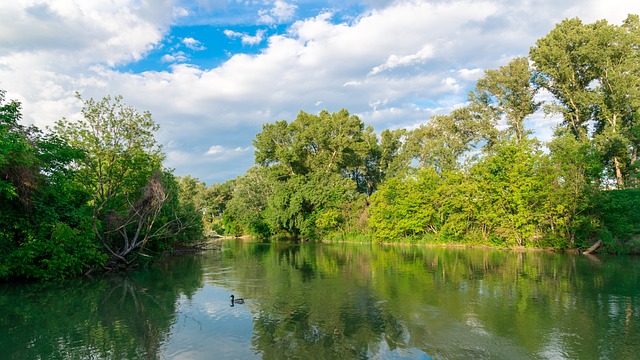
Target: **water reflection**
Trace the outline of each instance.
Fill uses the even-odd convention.
[[[107,358],[115,359],[156,358],[160,355],[160,346],[169,338],[170,330],[176,318],[177,299],[180,295],[190,297],[202,285],[201,266],[193,259],[181,259],[178,271],[175,260],[164,262],[158,269],[96,279],[78,279],[56,284],[6,284],[0,287],[0,346],[2,358],[17,359],[62,359]]]
[[[634,358],[640,350],[640,261],[633,257],[599,257],[595,259],[558,254],[518,253],[484,250],[321,244],[264,244],[241,241],[227,241],[222,251],[171,258],[153,268],[123,276],[92,280],[76,280],[60,285],[0,286],[0,349],[11,358],[158,358],[165,359],[256,358],[274,359],[297,358],[363,359],[367,358],[456,359]],[[246,299],[246,303],[230,306],[230,294]]]

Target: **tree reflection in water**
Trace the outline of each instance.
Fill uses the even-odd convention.
[[[202,269],[194,257],[190,269],[185,268],[184,258],[180,262],[180,271],[172,272],[172,260],[162,263],[163,269],[148,270],[96,279],[76,279],[61,283],[3,285],[0,289],[0,307],[2,311],[0,318],[0,347],[3,358],[16,359],[61,359],[94,358],[126,359],[139,358],[158,358],[161,344],[167,339],[176,317],[176,300],[182,295],[191,296],[197,289],[202,287]]]
[[[79,279],[59,284],[0,285],[0,357],[12,359],[51,358],[186,358],[193,359],[262,357],[268,359],[299,358],[461,358],[630,358],[640,350],[640,257],[598,257],[598,261],[585,257],[534,252],[517,253],[491,250],[333,244],[264,244],[246,241],[226,241],[222,251],[170,258],[147,270],[93,280]],[[229,307],[231,293],[246,300],[242,306]]]

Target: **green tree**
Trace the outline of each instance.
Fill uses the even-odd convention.
[[[543,238],[538,224],[544,214],[540,209],[544,203],[549,198],[548,191],[553,179],[554,174],[549,170],[546,157],[541,151],[537,141],[529,140],[518,143],[515,139],[497,143],[491,154],[485,157],[470,170],[473,181],[477,182],[478,193],[476,199],[481,210],[476,217],[484,228],[489,229],[488,233],[502,239],[506,245],[530,246],[535,244],[531,240]]]
[[[613,179],[618,188],[624,188],[628,179],[635,181],[637,174],[636,163],[640,129],[638,124],[640,101],[640,71],[637,64],[640,54],[637,44],[640,37],[640,22],[637,15],[629,15],[622,26],[611,25],[604,20],[589,24],[584,24],[578,19],[565,20],[559,24],[546,36],[536,42],[536,46],[531,48],[530,56],[534,63],[537,84],[552,93],[557,101],[553,108],[563,115],[565,125],[582,141],[586,141],[589,135],[587,129],[590,122],[595,125],[594,139],[599,147],[605,167],[605,176]]]
[[[555,177],[554,183],[549,188],[551,196],[542,208],[544,219],[542,225],[547,227],[546,232],[565,241],[568,247],[586,244],[576,244],[579,240],[578,235],[585,240],[589,237],[589,232],[593,230],[590,224],[595,223],[595,219],[589,211],[592,204],[592,199],[598,189],[599,176],[602,171],[602,167],[599,155],[592,142],[580,142],[568,132],[559,131],[552,141],[547,144],[550,151],[551,170]]]
[[[257,134],[253,143],[256,149],[255,156],[257,165],[269,168],[269,177],[273,185],[273,191],[269,197],[264,217],[273,233],[294,237],[317,238],[321,235],[316,227],[316,222],[319,218],[325,229],[335,227],[342,204],[351,201],[354,193],[358,188],[364,192],[371,192],[378,180],[375,174],[378,170],[375,165],[377,149],[370,129],[365,130],[364,125],[358,117],[350,115],[345,109],[335,113],[322,111],[317,115],[300,112],[295,120],[290,123],[283,121],[264,125],[261,133]],[[365,161],[367,157],[375,166],[368,166]]]
[[[588,88],[597,77],[596,70],[587,60],[599,51],[592,39],[591,33],[594,26],[584,25],[579,18],[565,20],[560,23],[546,36],[536,41],[536,45],[530,49],[530,57],[534,64],[536,84],[548,91],[553,95],[557,102],[548,107],[548,111],[559,112],[563,117],[564,123],[578,139],[584,139],[588,136],[587,127],[588,123],[592,118],[593,111],[592,106],[593,95]]]
[[[414,176],[410,176],[405,179],[391,178],[380,187],[379,191],[372,195],[371,199],[370,216],[370,226],[373,240],[385,242],[392,242],[399,241],[403,238],[415,239],[430,234],[437,234],[440,230],[442,224],[438,215],[438,209],[435,208],[434,197],[440,182],[440,176],[431,168],[426,168],[418,171]]]
[[[19,124],[21,116],[21,104],[15,101],[4,103],[4,91],[0,91],[0,278],[56,279],[77,275],[103,264],[105,260],[91,231],[91,214],[87,204],[88,194],[76,185],[77,173],[71,169],[71,164],[82,159],[83,154],[52,134],[45,135],[33,126],[25,127]]]
[[[83,102],[82,114],[83,118],[75,122],[70,122],[65,119],[59,120],[53,130],[72,145],[84,151],[86,156],[78,163],[79,183],[92,197],[91,204],[93,208],[93,226],[95,234],[110,255],[109,267],[128,266],[136,262],[150,240],[164,238],[174,235],[170,230],[179,218],[162,216],[164,207],[172,195],[166,188],[170,178],[163,175],[162,168],[163,154],[154,137],[154,132],[158,130],[158,125],[153,121],[149,112],[142,113],[122,103],[122,97],[104,97],[101,101],[83,100],[78,93],[77,98]]]
[[[508,65],[495,70],[487,70],[482,78],[478,80],[474,91],[470,95],[471,99],[480,105],[487,106],[496,117],[504,117],[508,127],[509,135],[514,136],[518,142],[522,141],[530,132],[525,129],[524,122],[526,117],[536,112],[541,103],[534,101],[537,90],[531,82],[532,76],[527,57],[514,58]]]
[[[233,197],[226,203],[225,212],[225,228],[228,229],[230,234],[239,235],[246,233],[258,236],[267,237],[271,235],[271,230],[265,220],[265,211],[268,205],[268,201],[274,190],[274,182],[268,177],[268,168],[260,167],[252,167],[242,176],[237,178],[234,182],[234,186]]]

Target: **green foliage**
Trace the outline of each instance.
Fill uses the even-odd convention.
[[[546,36],[536,42],[536,46],[531,48],[530,55],[536,70],[536,83],[553,94],[557,101],[553,109],[563,115],[565,125],[579,140],[584,141],[590,137],[597,144],[605,170],[603,174],[606,180],[614,180],[618,189],[636,185],[637,173],[636,159],[640,140],[638,136],[638,114],[640,110],[640,68],[637,64],[640,58],[640,51],[637,45],[640,38],[640,21],[638,15],[629,15],[621,26],[612,25],[603,20],[590,24],[585,24],[579,19],[567,19],[560,23]],[[593,124],[596,130],[591,134],[587,133],[589,124]]]
[[[122,103],[122,97],[118,96],[113,99],[108,96],[99,101],[93,99],[83,100],[78,93],[77,98],[83,102],[82,119],[73,122],[63,119],[57,122],[54,131],[71,145],[84,151],[86,155],[79,165],[79,182],[93,197],[96,214],[101,219],[110,211],[121,212],[128,208],[128,203],[139,196],[141,190],[156,170],[161,169],[164,157],[152,134],[160,128],[154,123],[149,112],[140,113],[136,110]]]
[[[406,237],[415,238],[430,233],[436,234],[441,226],[433,200],[440,179],[433,169],[424,169],[417,172],[415,177],[409,177],[403,181],[397,178],[393,178],[388,181],[371,197],[370,220],[370,227],[372,231],[372,237],[373,241],[394,242]]]
[[[225,232],[232,235],[241,235],[244,233],[262,237],[269,237],[271,234],[265,219],[264,212],[267,207],[269,196],[272,194],[274,185],[268,177],[268,173],[266,168],[254,167],[248,170],[246,174],[238,178],[234,181],[235,187],[233,195],[226,205],[225,213]]]
[[[442,173],[460,168],[463,159],[483,137],[484,133],[482,127],[487,125],[474,112],[466,108],[454,110],[450,115],[437,115],[431,118],[428,123],[411,132],[408,136],[406,149],[417,160],[421,167],[433,167],[437,172]]]
[[[91,213],[87,205],[89,194],[76,184],[77,175],[69,165],[84,158],[83,153],[54,135],[44,135],[34,127],[24,127],[18,123],[20,116],[20,104],[14,101],[4,105],[4,92],[0,92],[0,166],[0,241],[0,278],[55,279],[73,276],[104,264],[104,256],[99,250],[91,226]]]
[[[110,256],[108,266],[112,268],[127,267],[140,262],[139,255],[147,255],[144,250],[156,254],[166,251],[176,242],[186,243],[202,237],[202,221],[195,206],[202,206],[200,199],[193,198],[188,202],[184,195],[181,203],[179,186],[172,174],[162,170],[163,154],[154,137],[154,133],[159,128],[148,111],[142,113],[122,103],[122,97],[104,97],[101,101],[83,100],[78,93],[77,98],[83,102],[82,118],[75,122],[59,121],[54,129],[58,135],[74,146],[84,151],[86,155],[78,163],[78,184],[91,195],[92,215],[94,233]]]
[[[609,251],[618,253],[623,252],[627,252],[636,253],[640,252],[640,209],[637,204],[640,204],[640,189],[626,189],[624,190],[612,190],[599,192],[594,200],[592,210],[593,216],[598,219],[601,227],[596,230],[595,235],[595,240],[602,240],[605,244]]]
[[[283,235],[296,238],[319,239],[331,232],[346,230],[347,219],[344,215],[344,208],[353,201],[358,201],[357,192],[372,193],[382,178],[381,164],[387,160],[386,167],[391,167],[392,154],[383,152],[370,128],[365,129],[362,121],[344,110],[332,114],[324,110],[317,115],[300,112],[293,122],[280,121],[265,125],[254,141],[256,149],[256,162],[265,170],[254,170],[255,174],[247,173],[251,177],[238,179],[236,191],[225,212],[228,225],[236,224],[235,229],[243,228],[252,232],[259,231],[261,235]],[[389,143],[385,151],[396,152],[395,145]],[[246,186],[244,181],[250,181]]]
[[[84,226],[74,229],[63,223],[54,224],[49,234],[40,234],[35,237],[29,237],[16,251],[11,254],[9,261],[13,264],[12,269],[14,276],[44,280],[59,279],[80,275],[88,270],[98,267],[108,259],[96,242],[88,222]],[[47,233],[50,231],[43,230],[43,232]]]
[[[478,80],[474,91],[470,95],[476,106],[484,107],[497,118],[504,116],[508,126],[509,135],[515,137],[517,141],[522,141],[530,132],[525,129],[524,122],[526,117],[536,112],[541,103],[533,101],[538,89],[531,83],[531,72],[529,68],[529,60],[523,57],[513,59],[508,65],[501,67],[497,70],[487,70],[484,76]]]

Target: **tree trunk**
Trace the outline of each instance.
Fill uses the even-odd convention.
[[[588,255],[590,254],[602,246],[603,246],[603,242],[600,240],[598,240],[598,241],[584,252],[583,253],[584,255]]]
[[[624,181],[621,169],[619,160],[617,156],[614,156],[613,160],[614,160],[615,169],[615,173],[617,182],[617,185],[619,189],[623,189],[624,187]]]

